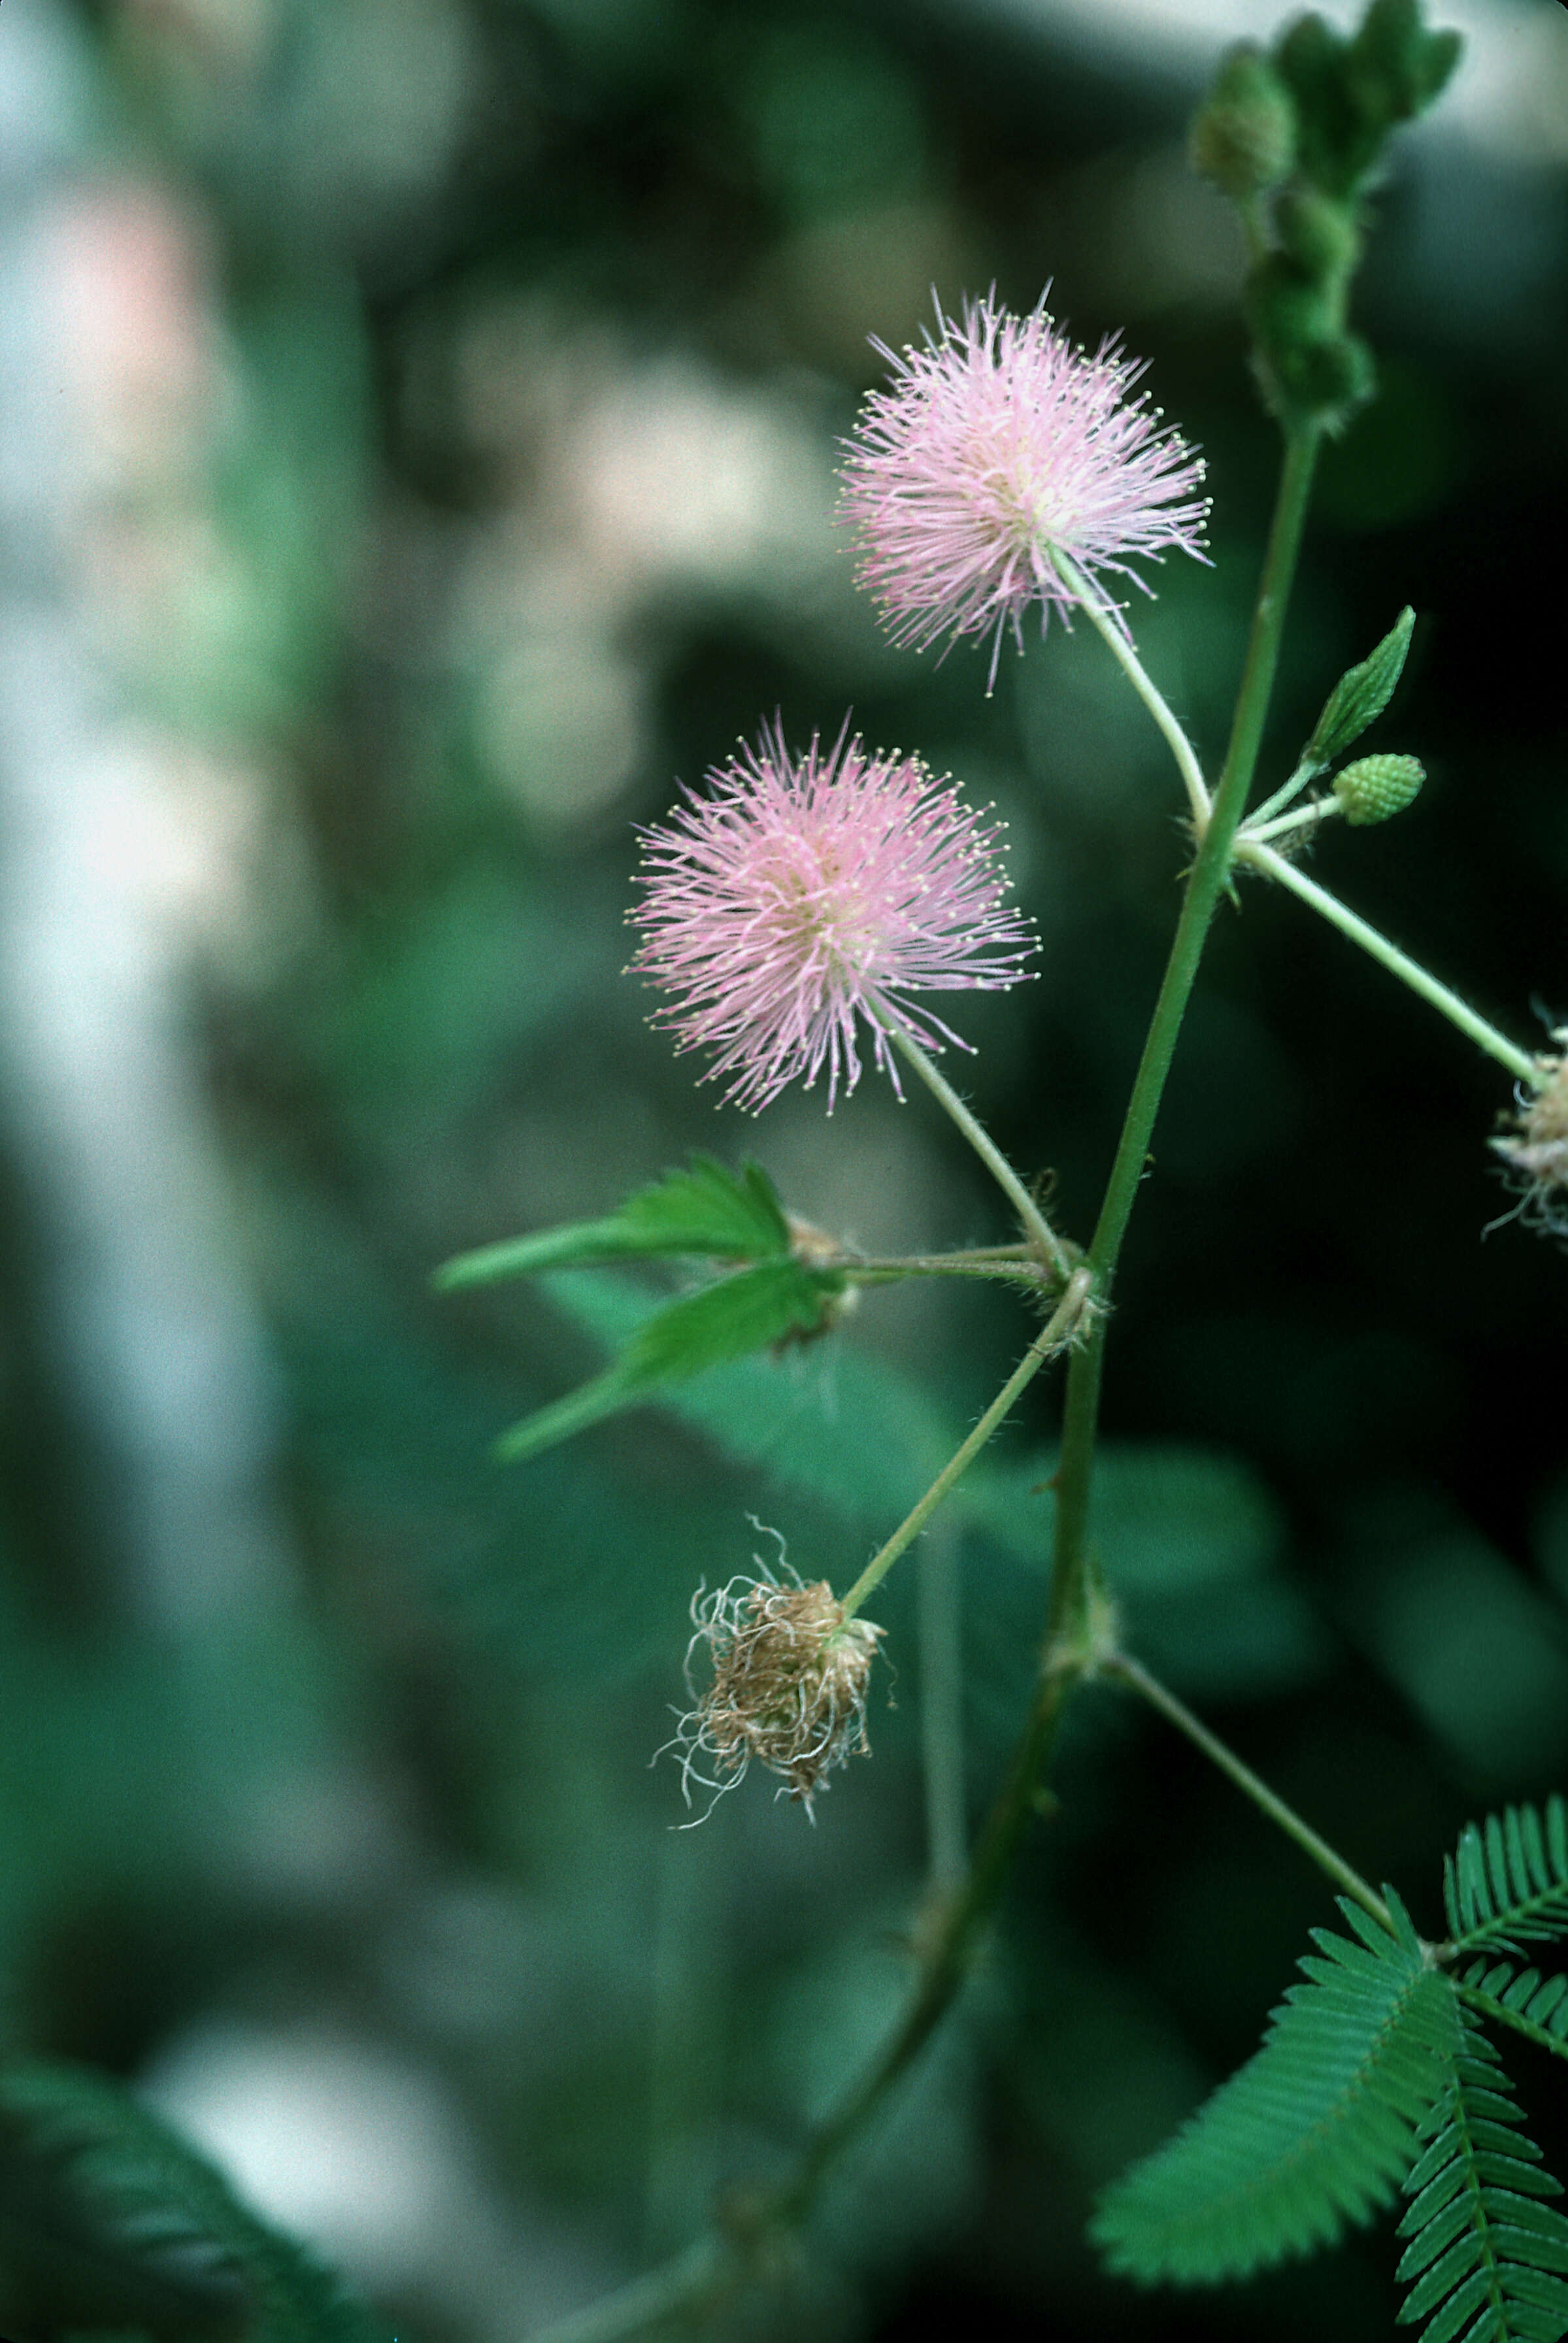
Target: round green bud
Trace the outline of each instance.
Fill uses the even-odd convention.
[[[1193,168],[1234,199],[1245,199],[1279,184],[1291,171],[1295,158],[1296,120],[1292,97],[1264,54],[1252,44],[1243,42],[1231,48],[1221,61],[1210,94],[1190,126],[1189,153]]]
[[[1416,757],[1398,754],[1375,754],[1355,760],[1335,778],[1332,790],[1345,819],[1352,826],[1363,826],[1385,820],[1403,809],[1416,798],[1424,779],[1423,767]]]

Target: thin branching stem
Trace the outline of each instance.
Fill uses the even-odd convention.
[[[1038,1246],[1043,1257],[1063,1280],[1070,1274],[1073,1257],[1063,1241],[1051,1227],[1022,1180],[923,1049],[895,1026],[889,1036],[900,1053],[938,1101],[1011,1202],[1024,1227]]]
[[[1163,1090],[1213,913],[1229,876],[1233,842],[1255,769],[1271,689],[1291,585],[1300,548],[1318,446],[1317,431],[1308,428],[1288,435],[1282,471],[1227,754],[1209,820],[1188,880],[1182,907],[1089,1254],[1098,1303],[1105,1304],[1147,1156]],[[1057,1476],[1056,1548],[1049,1626],[1052,1641],[1073,1633],[1084,1604],[1089,1507],[1107,1319],[1102,1308],[1070,1363],[1065,1395],[1061,1459]]]
[[[907,1517],[869,1563],[843,1600],[844,1616],[853,1616],[922,1529],[947,1494],[998,1430],[1013,1405],[1045,1362],[1069,1342],[1082,1316],[1093,1287],[1090,1271],[1081,1267],[1070,1277],[1055,1311],[1028,1349],[1006,1383]]]
[[[1456,994],[1346,905],[1253,834],[1237,840],[1236,858],[1249,863],[1292,891],[1431,1005],[1483,1050],[1525,1083],[1536,1088],[1542,1080],[1541,1062],[1506,1037]]]
[[[1340,813],[1342,809],[1336,798],[1316,798],[1308,804],[1264,820],[1255,816],[1249,820],[1238,835],[1236,851],[1240,857],[1247,845],[1263,841],[1315,825]]]
[[[1122,1683],[1134,1690],[1191,1741],[1340,1886],[1392,1934],[1393,1923],[1386,1903],[1370,1884],[1204,1724],[1131,1656],[1119,1651],[1101,1662],[1099,1674]]]
[[[1070,558],[1059,550],[1052,552],[1053,562],[1145,705],[1171,749],[1187,793],[1196,830],[1201,836],[1208,821],[1211,809],[1210,795],[1197,754],[1181,724],[1142,666],[1131,640],[1101,601],[1097,589]]]

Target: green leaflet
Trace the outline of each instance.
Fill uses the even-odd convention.
[[[337,2278],[298,2245],[244,2209],[218,2171],[117,2085],[90,2070],[64,2065],[26,2064],[0,2068],[0,2128],[9,2154],[88,2217],[96,2254],[135,2268],[175,2255],[236,2283],[246,2308],[244,2332],[255,2343],[381,2343],[383,2329]]]
[[[1462,1831],[1455,1857],[1444,1861],[1444,1901],[1455,1952],[1494,1948],[1504,1951],[1528,1941],[1551,1941],[1568,1935],[1568,1810],[1561,1795],[1550,1797],[1543,1815],[1533,1806],[1512,1807]]]
[[[1237,2278],[1326,2243],[1391,2200],[1412,2158],[1412,2127],[1442,2093],[1459,2035],[1452,1986],[1427,1961],[1402,1905],[1385,1889],[1398,1933],[1391,1936],[1348,1901],[1340,1901],[1355,1939],[1313,1931],[1322,1956],[1302,1961],[1307,1982],[1290,1987],[1259,2052],[1218,2090],[1171,2141],[1113,2184],[1101,2198],[1091,2231],[1111,2268],[1142,2281],[1188,2284]]]
[[[459,1254],[436,1272],[437,1290],[455,1291],[556,1268],[643,1257],[680,1256],[761,1261],[789,1253],[790,1233],[779,1197],[765,1171],[751,1161],[734,1172],[707,1154],[693,1154],[689,1170],[675,1171],[628,1198],[614,1213],[598,1221],[569,1224]]]
[[[1508,1960],[1491,1965],[1483,1959],[1473,1962],[1458,1981],[1462,1999],[1469,2006],[1512,2028],[1554,2055],[1568,2059],[1568,1976],[1558,1973],[1544,1979],[1533,1966],[1519,1973]]]
[[[1301,766],[1317,772],[1331,763],[1365,730],[1386,708],[1398,683],[1408,651],[1414,623],[1414,610],[1407,605],[1390,631],[1365,659],[1344,673],[1332,689],[1300,760]]]
[[[500,1461],[519,1462],[624,1407],[647,1399],[715,1365],[734,1361],[791,1338],[806,1338],[827,1330],[846,1282],[839,1273],[809,1270],[789,1255],[740,1269],[656,1308],[644,1317],[619,1356],[603,1373],[561,1401],[538,1412],[502,1435],[494,1451]]]
[[[1496,2055],[1478,2031],[1461,2018],[1460,2050],[1446,2087],[1420,2127],[1424,2149],[1403,2184],[1412,2202],[1398,2228],[1410,2241],[1396,2275],[1414,2283],[1399,2314],[1402,2324],[1427,2320],[1419,2343],[1556,2343],[1568,2328],[1568,2220],[1539,2198],[1561,2193],[1559,2184],[1540,2169],[1541,2152],[1526,2136]]]

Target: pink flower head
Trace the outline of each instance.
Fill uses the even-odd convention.
[[[856,1021],[870,1029],[874,1057],[900,1088],[889,1038],[896,1032],[935,1047],[958,1036],[904,997],[912,991],[1004,988],[1020,980],[1034,938],[1027,923],[1005,904],[997,837],[914,757],[869,753],[845,733],[825,755],[815,735],[803,759],[790,756],[778,724],[709,776],[707,795],[689,791],[666,824],[643,830],[642,900],[629,916],[643,938],[631,966],[673,996],[657,1021],[674,1030],[679,1049],[705,1046],[718,1052],[707,1078],[729,1077],[728,1096],[757,1111],[799,1074],[809,1087],[827,1067],[829,1112],[840,1081],[851,1091],[860,1072]]]
[[[892,388],[868,397],[842,467],[841,516],[857,532],[863,555],[858,578],[879,601],[897,642],[923,649],[942,635],[994,635],[989,689],[994,685],[1003,630],[1010,626],[1022,650],[1021,613],[1038,598],[1043,631],[1053,603],[1064,613],[1085,598],[1080,583],[1064,575],[1057,557],[1065,557],[1125,631],[1121,608],[1103,585],[1108,575],[1126,576],[1151,591],[1127,560],[1175,546],[1201,559],[1206,502],[1193,494],[1203,478],[1203,461],[1131,389],[1145,366],[1120,355],[1113,337],[1091,357],[1060,334],[1042,304],[1021,320],[989,297],[966,304],[961,325],[936,311],[940,337],[899,355],[876,343],[896,371]]]

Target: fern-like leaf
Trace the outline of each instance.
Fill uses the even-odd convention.
[[[256,2217],[237,2200],[219,2171],[116,2084],[89,2070],[64,2065],[28,2064],[0,2068],[0,2123],[34,2164],[55,2170],[90,2215],[100,2237],[130,2264],[171,2258],[236,2283],[249,2313],[245,2329],[252,2343],[383,2343],[381,2328],[337,2278],[302,2247]]]
[[[1344,2227],[1392,2201],[1412,2155],[1413,2127],[1441,2094],[1459,2035],[1452,1987],[1430,1964],[1402,1905],[1384,1890],[1396,1928],[1392,1935],[1344,1898],[1340,1901],[1355,1939],[1314,1930],[1322,1956],[1302,1959],[1306,1982],[1290,1987],[1258,2054],[1227,2081],[1168,2144],[1114,2183],[1101,2199],[1092,2232],[1112,2268],[1144,2282],[1202,2283],[1238,2278],[1333,2240]]]
[[[1543,1815],[1532,1806],[1510,1807],[1479,1825],[1469,1824],[1461,1835],[1456,1857],[1444,1859],[1444,1889],[1448,1923],[1455,1951],[1510,1950],[1527,1941],[1551,1941],[1568,1935],[1568,1810],[1561,1795],[1549,1799]]]
[[[1485,1959],[1473,1963],[1457,1981],[1461,1999],[1477,2012],[1508,2026],[1557,2056],[1568,2059],[1568,1976],[1559,1973],[1543,1978],[1534,1967],[1520,1972],[1507,1960],[1490,1965]]]
[[[1528,2137],[1497,2056],[1483,2036],[1462,2017],[1460,2050],[1445,2091],[1420,2127],[1424,2149],[1403,2184],[1412,2202],[1398,2229],[1410,2242],[1397,2270],[1400,2279],[1415,2281],[1399,2314],[1402,2324],[1427,2320],[1419,2343],[1555,2343],[1568,2328],[1568,2219],[1539,2199],[1562,2193],[1558,2183],[1541,2169],[1541,2152]]]

